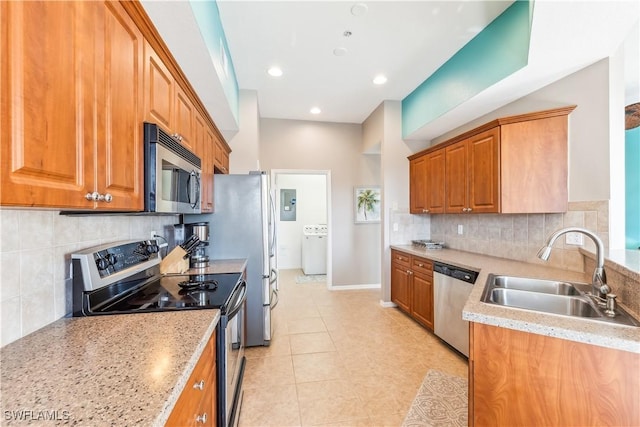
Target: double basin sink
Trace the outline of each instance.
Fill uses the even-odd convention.
[[[615,315],[612,317],[605,314],[605,308],[599,306],[588,294],[591,289],[591,285],[549,280],[490,274],[481,299],[482,302],[503,306],[572,317],[630,326],[640,327],[640,323],[620,307],[615,307]]]

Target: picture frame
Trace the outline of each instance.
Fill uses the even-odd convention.
[[[354,204],[355,224],[375,223],[379,223],[381,216],[381,194],[379,186],[358,186],[354,188]]]

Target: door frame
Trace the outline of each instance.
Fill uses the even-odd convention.
[[[331,170],[292,169],[271,169],[271,182],[272,188],[275,192],[274,197],[276,201],[279,201],[279,188],[277,184],[277,175],[325,175],[326,195],[326,210],[327,232],[327,264],[326,285],[328,289],[332,289],[332,232],[333,230],[331,222]],[[276,234],[278,234],[278,228],[279,220],[275,220],[276,230]]]

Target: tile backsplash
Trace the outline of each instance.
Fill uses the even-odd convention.
[[[152,230],[165,237],[171,226],[180,220],[177,215],[141,216],[104,215],[64,216],[55,211],[16,209],[0,209],[0,318],[2,323],[0,331],[0,347],[10,343],[62,317],[71,312],[71,254],[76,251],[109,242],[132,239],[148,239]]]
[[[395,245],[410,244],[412,240],[422,240],[430,238],[431,218],[429,215],[415,215],[411,214],[406,210],[389,210],[390,226],[390,244]]]
[[[436,241],[444,241],[449,248],[533,263],[546,263],[537,258],[537,252],[544,244],[549,235],[561,228],[571,226],[583,227],[595,232],[602,240],[608,250],[609,232],[609,201],[596,201],[592,202],[570,202],[568,213],[536,214],[451,214],[431,216],[431,238]],[[578,249],[584,247],[593,251],[595,247],[590,239],[585,236],[583,246],[567,245],[563,235],[556,243],[547,264],[559,268],[580,272],[584,271],[584,260]],[[463,234],[458,234],[458,225],[462,225]]]

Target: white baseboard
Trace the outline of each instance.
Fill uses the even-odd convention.
[[[328,288],[330,290],[340,291],[343,290],[352,290],[375,289],[379,289],[381,288],[381,284],[361,284],[359,285],[329,285]]]
[[[386,301],[380,300],[380,305],[385,308],[394,308],[398,306],[394,303],[390,301]]]

